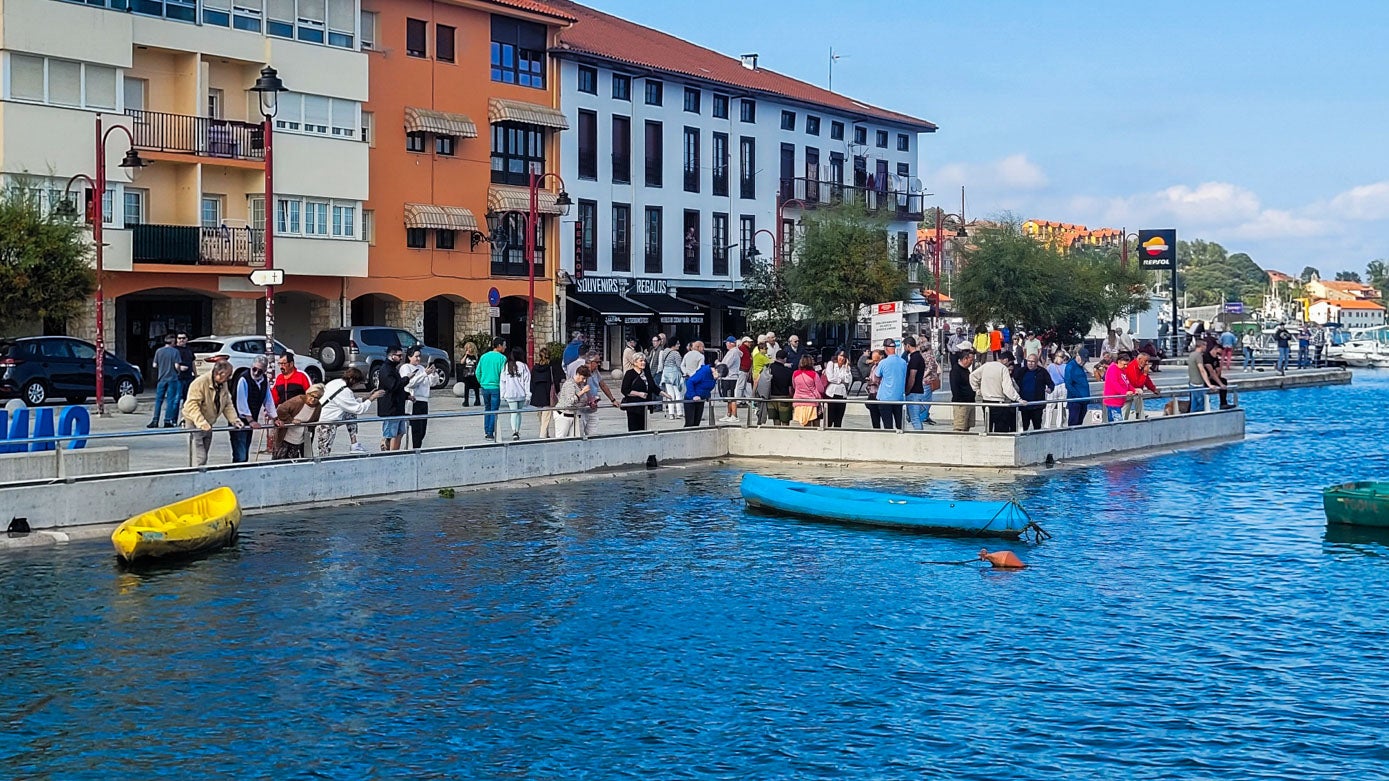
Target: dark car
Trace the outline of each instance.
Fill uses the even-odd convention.
[[[356,326],[321,331],[311,343],[310,352],[330,372],[339,372],[349,367],[358,368],[367,379],[368,384],[374,384],[377,370],[387,359],[388,350],[394,346],[407,350],[415,346],[420,346],[424,365],[433,365],[436,370],[434,387],[442,387],[452,376],[452,367],[449,353],[426,345],[412,334],[404,329],[382,326]]]
[[[84,340],[59,336],[44,336],[8,340],[0,338],[0,398],[21,397],[29,407],[40,405],[55,397],[61,397],[74,404],[81,404],[95,394],[96,346]],[[140,369],[108,352],[103,355],[104,391],[114,399],[143,392],[143,379]]]

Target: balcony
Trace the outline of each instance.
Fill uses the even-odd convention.
[[[780,180],[779,199],[784,202],[793,198],[803,201],[808,209],[848,202],[860,204],[869,212],[896,221],[920,221],[924,215],[924,194],[912,193],[844,184],[807,178],[795,178]]]
[[[126,113],[132,120],[131,128],[135,147],[139,150],[193,155],[201,157],[251,161],[264,161],[264,132],[262,124],[132,109],[127,109]]]
[[[143,224],[132,227],[132,262],[208,266],[265,266],[265,238],[263,230],[245,228],[180,226]]]

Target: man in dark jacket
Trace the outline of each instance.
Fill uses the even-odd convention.
[[[1084,366],[1089,359],[1088,351],[1082,348],[1078,350],[1071,360],[1066,364],[1063,374],[1067,395],[1067,426],[1079,426],[1083,424],[1088,407],[1088,399],[1092,397],[1089,375]]]
[[[957,404],[953,408],[953,427],[955,431],[967,432],[974,426],[976,409],[973,405],[976,401],[976,395],[970,383],[971,368],[976,355],[970,350],[966,349],[955,354],[950,373],[951,400]]]
[[[377,402],[377,417],[386,418],[382,423],[382,439],[381,450],[400,450],[403,436],[407,427],[407,421],[400,417],[406,414],[407,390],[407,382],[400,374],[400,364],[403,352],[399,346],[389,348],[387,355],[388,361],[379,367],[377,377],[377,388],[384,393]]]
[[[1034,353],[1026,357],[1025,364],[1014,370],[1014,381],[1018,388],[1021,399],[1025,402],[1038,402],[1025,405],[1019,410],[1022,421],[1023,431],[1042,428],[1042,420],[1045,408],[1044,401],[1047,393],[1054,389],[1054,383],[1047,369],[1040,365],[1039,356]]]
[[[792,396],[792,379],[793,371],[788,364],[788,350],[782,349],[776,354],[774,362],[764,370],[771,373],[768,409],[768,413],[774,424],[781,426],[789,425],[793,414],[792,404],[789,400]]]

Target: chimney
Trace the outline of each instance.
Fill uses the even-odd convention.
[[[756,70],[759,56],[757,53],[749,53],[741,55],[741,62],[743,67],[752,70]]]

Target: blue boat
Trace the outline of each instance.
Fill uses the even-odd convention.
[[[750,507],[807,518],[881,527],[915,530],[940,534],[1017,539],[1030,529],[1037,529],[1040,538],[1045,534],[1032,521],[1024,509],[1017,502],[954,501],[860,489],[833,487],[772,478],[747,472],[741,480],[740,489],[743,498]]]

